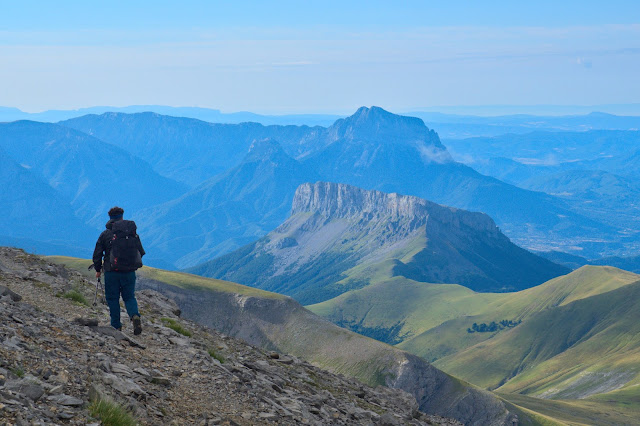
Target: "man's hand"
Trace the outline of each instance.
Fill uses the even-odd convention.
[[[98,271],[96,273],[96,278],[100,278],[101,277],[101,273],[102,272]]]

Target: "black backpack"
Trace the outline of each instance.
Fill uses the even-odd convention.
[[[120,220],[113,223],[112,227],[113,237],[111,241],[110,256],[110,265],[112,271],[123,272],[130,272],[139,269],[142,265],[141,254],[139,250],[139,238],[136,232],[137,227],[134,221],[124,220]]]

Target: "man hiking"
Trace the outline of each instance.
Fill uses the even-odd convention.
[[[104,268],[105,296],[110,311],[111,325],[118,330],[122,330],[122,324],[120,320],[120,307],[119,300],[121,295],[127,312],[133,324],[134,334],[138,335],[142,332],[141,321],[135,294],[136,270],[142,266],[141,258],[145,253],[136,230],[135,222],[123,219],[124,210],[117,206],[110,209],[108,213],[110,219],[106,224],[106,228],[100,235],[97,241],[93,255],[93,262],[96,272],[96,277],[99,279]]]

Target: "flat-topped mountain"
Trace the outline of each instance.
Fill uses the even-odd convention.
[[[458,283],[479,291],[517,289],[530,287],[567,272],[565,268],[534,255],[512,244],[487,215],[442,206],[420,198],[365,190],[344,184],[318,182],[299,186],[295,194],[290,218],[264,238],[229,254],[191,269],[194,273],[233,281],[289,295],[306,304],[327,300],[349,290],[366,286],[373,280],[400,275],[420,281],[438,283]]]

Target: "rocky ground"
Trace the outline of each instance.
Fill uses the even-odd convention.
[[[109,326],[107,307],[100,303],[92,307],[95,286],[78,273],[16,249],[0,248],[0,424],[100,424],[101,420],[91,415],[90,404],[96,400],[108,400],[130,411],[139,424],[216,424],[239,425],[279,424],[340,425],[416,425],[433,424],[458,425],[456,421],[427,415],[418,411],[415,399],[403,391],[381,387],[371,388],[349,378],[319,369],[296,357],[264,351],[181,318],[176,303],[148,289],[137,293],[143,320],[143,335],[133,337],[130,323],[120,333]]]

